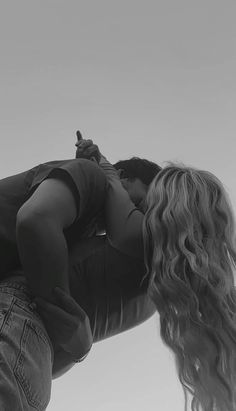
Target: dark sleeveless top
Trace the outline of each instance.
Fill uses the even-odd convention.
[[[77,159],[47,162],[39,165],[27,171],[0,180],[0,279],[17,277],[21,280],[26,281],[21,266],[17,249],[16,238],[16,217],[19,209],[44,179],[55,176],[64,179],[73,189],[80,205],[76,222],[65,232],[69,253],[69,278],[71,294],[87,313],[90,319],[92,329],[95,342],[127,330],[141,323],[147,319],[155,312],[155,308],[147,295],[148,279],[145,274],[141,229],[143,216],[130,200],[128,194],[106,164],[104,172],[92,161]],[[109,215],[107,228],[109,236],[95,236],[97,230],[96,223],[102,219],[104,208]],[[106,175],[110,185],[108,190]]]
[[[44,163],[37,166],[29,170],[0,180],[0,279],[4,278],[11,270],[21,267],[17,248],[16,237],[16,222],[17,212],[23,204],[32,194],[37,187],[44,179],[55,176],[64,179],[71,186],[79,205],[77,218],[75,223],[68,229],[64,233],[69,246],[72,246],[77,239],[92,236],[96,229],[96,221],[99,217],[103,208],[107,186],[106,177],[102,170],[94,163],[88,160],[80,159],[73,159],[71,160],[61,160]]]

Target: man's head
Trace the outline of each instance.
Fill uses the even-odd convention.
[[[122,184],[129,194],[131,199],[135,205],[144,211],[145,207],[145,200],[149,185],[152,181],[156,175],[161,169],[161,167],[155,163],[148,160],[136,157],[132,157],[131,159],[119,161],[113,165],[119,172]],[[76,158],[86,158],[90,159],[93,157],[98,163],[101,156],[98,146],[90,139],[82,139],[81,133],[77,130],[76,154]]]
[[[119,161],[113,165],[118,170],[120,170],[120,175],[121,181],[124,187],[128,192],[130,197],[136,206],[143,209],[145,199],[149,186],[153,179],[156,175],[161,169],[161,167],[155,163],[148,160],[136,157],[132,157],[132,158],[128,160]]]

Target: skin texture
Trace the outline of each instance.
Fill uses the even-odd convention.
[[[128,193],[131,199],[137,208],[138,208],[145,213],[145,200],[148,190],[148,186],[141,181],[140,179],[136,178],[121,178],[121,183]],[[77,138],[77,142],[75,143],[76,149],[76,153],[75,158],[81,158],[81,157],[89,159],[95,161],[99,164],[102,156],[99,149],[97,145],[93,143],[93,140],[89,139],[83,139],[82,135],[79,130],[76,133]],[[118,170],[119,176],[122,172],[122,170]]]
[[[141,211],[145,211],[145,199],[147,194],[148,188],[149,187],[140,180],[141,179],[135,178],[131,179],[125,178],[126,179],[121,179],[121,183],[128,193],[135,206],[141,209]]]

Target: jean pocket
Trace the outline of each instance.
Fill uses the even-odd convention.
[[[38,411],[42,411],[45,410],[49,402],[51,393],[52,373],[51,358],[51,350],[47,339],[41,328],[35,325],[32,321],[27,319],[25,320],[23,332],[21,338],[20,349],[14,369],[15,376],[23,390],[28,403]]]

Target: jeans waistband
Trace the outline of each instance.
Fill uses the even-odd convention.
[[[34,298],[27,284],[27,280],[23,277],[19,276],[13,276],[9,278],[1,281],[0,282],[0,292],[8,292],[17,297],[25,300],[28,302],[32,302],[33,298]]]

